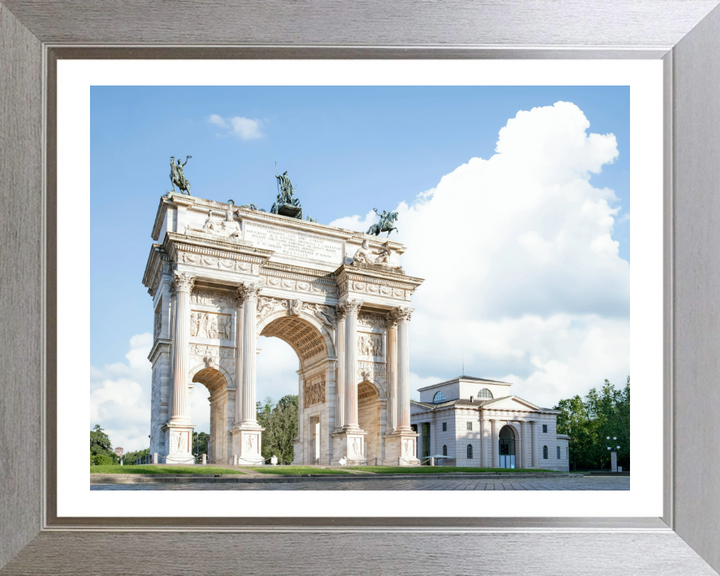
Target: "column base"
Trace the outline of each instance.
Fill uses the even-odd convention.
[[[233,456],[238,455],[238,466],[260,466],[264,465],[264,460],[261,453],[261,439],[264,429],[258,426],[254,427],[246,427],[242,426],[231,429],[232,438]]]
[[[331,461],[331,465],[340,465],[340,460],[345,459],[347,466],[362,466],[367,464],[365,441],[366,432],[359,428],[357,429],[343,430],[339,432],[331,434],[333,441],[333,457]]]
[[[182,424],[168,423],[162,428],[166,435],[166,445],[169,451],[165,457],[165,463],[170,464],[195,465],[195,460],[191,452],[191,447],[192,431],[195,425],[189,424]]]
[[[405,466],[412,467],[421,465],[420,461],[417,457],[417,441],[418,433],[411,431],[395,431],[397,432],[385,436],[385,456],[384,465],[393,466]]]

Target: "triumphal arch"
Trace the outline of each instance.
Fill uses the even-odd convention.
[[[294,464],[335,464],[343,459],[353,464],[417,465],[416,440],[410,421],[408,330],[411,317],[410,298],[423,280],[405,275],[399,260],[406,247],[388,238],[341,229],[298,218],[291,205],[275,214],[177,193],[169,193],[161,198],[152,233],[153,242],[143,280],[154,302],[154,342],[149,358],[152,364],[151,453],[159,453],[161,463],[191,463],[192,420],[188,410],[191,388],[201,383],[210,391],[211,421],[209,462],[259,466],[263,461],[260,450],[263,430],[256,420],[257,377],[256,372],[257,336],[279,337],[292,347],[299,359],[299,429],[294,452]]]

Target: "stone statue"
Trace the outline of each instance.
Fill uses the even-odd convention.
[[[395,210],[388,213],[383,210],[382,215],[374,208],[375,213],[380,217],[380,222],[374,224],[368,229],[367,234],[379,235],[382,232],[388,232],[388,238],[391,231],[398,229],[393,224],[398,218],[398,214]]]
[[[271,213],[292,217],[293,218],[302,219],[302,208],[299,199],[293,197],[293,186],[290,179],[287,175],[287,170],[281,175],[275,174],[277,180],[278,192],[276,202],[271,209]]]
[[[387,244],[380,250],[380,252],[375,260],[375,264],[383,265],[386,266],[390,266],[390,260],[392,253],[392,251]]]
[[[181,193],[186,193],[187,195],[191,195],[190,190],[190,183],[184,174],[183,168],[192,156],[187,156],[186,161],[182,165],[180,159],[177,160],[177,164],[175,164],[175,157],[171,155],[171,163],[170,161],[171,168],[170,177],[173,188],[172,192],[175,192],[175,186],[177,185]]]
[[[369,264],[373,263],[372,254],[369,248],[369,243],[367,240],[363,240],[362,245],[355,253],[353,257],[353,263]]]

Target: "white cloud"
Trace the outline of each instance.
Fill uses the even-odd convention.
[[[589,178],[618,157],[615,135],[588,134],[589,121],[574,103],[559,102],[552,106],[520,112],[500,131],[495,153],[490,159],[474,158],[440,179],[436,188],[422,193],[410,204],[399,204],[398,239],[408,247],[402,262],[406,272],[426,279],[413,298],[414,313],[411,328],[411,370],[418,375],[412,386],[426,385],[430,374],[440,381],[461,374],[464,356],[465,374],[514,381],[512,392],[536,403],[552,405],[560,399],[602,383],[605,377],[621,385],[629,372],[629,263],[618,256],[618,243],[612,239],[618,200],[612,190],[593,187]],[[360,216],[338,219],[332,224],[359,230]]]
[[[262,138],[263,134],[261,132],[262,121],[258,119],[251,119],[239,116],[231,117],[226,119],[216,114],[211,114],[208,118],[208,123],[215,125],[226,130],[226,133],[235,135],[245,140],[249,140]]]
[[[147,358],[152,344],[152,334],[144,333],[132,337],[129,342],[129,350],[125,356],[127,361],[106,365],[101,369],[91,366],[90,427],[99,423],[109,436],[114,448],[121,445],[126,452],[149,447],[151,374],[151,365]]]
[[[366,232],[372,224],[378,221],[378,216],[372,209],[361,219],[360,215],[355,215],[347,217],[343,217],[332,221],[329,225],[345,229],[362,232]]]

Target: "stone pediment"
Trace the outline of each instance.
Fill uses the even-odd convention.
[[[530,402],[516,396],[508,396],[488,401],[483,404],[483,409],[502,410],[538,411],[543,409],[542,408]]]

